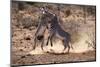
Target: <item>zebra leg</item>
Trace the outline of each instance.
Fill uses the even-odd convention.
[[[51,48],[53,45],[52,40],[53,36],[53,34],[50,38]]]
[[[36,37],[34,40],[33,50],[35,50],[36,46]]]
[[[34,44],[33,49],[35,49],[36,45],[37,38],[37,34],[40,30],[42,25],[43,24],[39,22],[37,29],[34,36],[35,36],[34,40]]]
[[[68,47],[68,43],[66,39],[64,39],[63,43],[64,47],[63,51]]]
[[[44,38],[43,38],[41,46],[42,51],[43,50]]]
[[[48,39],[46,44],[47,46],[50,39],[51,45],[52,47],[52,38],[54,34],[55,33],[50,33],[50,36],[49,34]]]
[[[74,49],[71,43],[69,43],[71,48]]]
[[[50,39],[51,44],[51,48],[53,46],[52,39]]]
[[[39,24],[34,36],[35,36],[34,41],[33,50],[35,50],[36,46],[37,37],[36,39],[37,36],[37,32],[38,33],[41,27],[41,26],[40,22]]]
[[[69,54],[70,47],[69,43],[68,46],[68,52]]]
[[[49,41],[50,37],[50,35],[47,40],[46,46],[48,46]]]

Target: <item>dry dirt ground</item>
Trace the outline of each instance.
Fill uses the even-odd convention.
[[[36,50],[34,50],[32,48],[33,42],[32,44],[33,40],[32,41],[33,37],[33,36],[30,35],[34,34],[34,31],[31,30],[31,31],[24,29],[22,30],[16,30],[15,34],[16,33],[15,35],[13,32],[14,38],[13,36],[12,41],[13,45],[12,43],[11,56],[11,64],[14,65],[27,65],[31,64],[29,65],[36,64],[45,64],[60,63],[74,62],[83,61],[94,61],[96,60],[95,51],[91,51],[79,53],[71,53],[71,51],[68,55],[67,53],[63,54],[48,53],[44,52],[44,53],[41,52],[41,48],[39,47],[36,48]],[[35,51],[36,51],[37,54],[35,54]]]
[[[77,62],[81,62],[85,61],[83,62],[88,61],[95,61],[96,60],[95,51],[91,51],[82,53],[76,53],[62,54],[52,54],[48,53],[42,54],[36,54],[38,55],[34,54],[36,55],[25,54],[28,52],[19,51],[21,52],[17,51],[19,52],[14,53],[16,52],[12,53],[12,58],[11,62],[12,60],[12,65],[28,65],[43,64],[49,64],[62,63],[66,63]]]
[[[76,51],[73,51],[68,54],[67,53],[63,54],[62,53],[58,54],[45,52],[41,51],[41,50],[38,45],[35,51],[34,49],[33,51],[33,40],[35,32],[36,31],[38,22],[36,21],[40,20],[38,18],[39,14],[40,16],[38,8],[42,6],[41,5],[40,3],[28,3],[28,4],[23,2],[19,4],[19,2],[13,2],[11,12],[12,10],[11,19],[11,38],[12,42],[11,43],[11,65],[29,65],[42,64],[46,64],[63,63],[72,62],[89,61],[95,61],[96,59],[95,42],[95,18],[95,8],[94,6],[90,7],[89,6],[85,7],[86,9],[84,13],[84,7],[83,6],[67,5],[62,5],[62,10],[60,12],[60,16],[63,22],[62,25],[62,27],[66,27],[64,29],[70,33],[72,37],[73,41],[72,43]],[[53,12],[57,13],[57,5],[53,4],[50,4],[48,7],[49,11],[50,9],[52,13]],[[54,46],[55,51],[56,50],[59,49],[58,51],[62,50],[64,48],[61,46]],[[84,17],[84,14],[85,12],[86,14],[85,20]],[[89,46],[95,47],[93,48],[89,48]],[[52,48],[50,47],[49,47],[50,49]],[[91,11],[92,9],[92,13]],[[36,51],[36,53],[34,52]],[[85,21],[87,22],[84,22]],[[40,46],[40,43],[39,44]]]

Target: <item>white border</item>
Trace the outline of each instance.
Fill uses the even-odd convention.
[[[96,1],[94,0],[90,1],[92,0],[84,0],[86,1],[78,0],[14,0],[17,1],[28,1],[41,2],[46,2],[59,3],[63,3],[76,4],[81,4],[88,5],[86,4],[91,5],[96,5]]]
[[[10,67],[10,0],[0,0],[0,67]],[[95,62],[90,62],[78,63],[74,63],[60,64],[46,65],[36,65],[39,67],[39,66],[44,67],[67,67],[65,66],[70,67],[86,67],[84,66],[88,67],[86,66],[95,67],[99,67],[100,59],[100,40],[99,42],[100,38],[100,29],[99,31],[100,27],[99,24],[100,26],[100,3],[99,5],[100,1],[100,0],[33,0],[36,1],[49,2],[62,3],[77,4],[82,4],[86,5],[84,4],[88,5],[86,4],[91,5],[96,5],[97,9],[97,23],[96,21],[97,25],[97,40],[96,38],[97,42],[97,61]],[[28,1],[30,0],[25,0]],[[31,66],[26,66],[29,67]]]
[[[8,0],[1,0],[3,1],[0,0],[0,66],[3,67],[9,66],[9,62],[10,64],[9,60],[10,62],[10,1]]]

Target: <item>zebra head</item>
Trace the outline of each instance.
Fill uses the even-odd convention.
[[[41,9],[40,7],[40,10],[42,14],[42,15],[46,21],[47,19],[48,21],[48,22],[52,20],[54,18],[55,14],[49,11],[46,7],[42,7]]]
[[[42,14],[46,14],[47,10],[45,7],[41,7],[43,8],[40,8],[40,10]]]

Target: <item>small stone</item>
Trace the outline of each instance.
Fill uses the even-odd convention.
[[[24,39],[28,40],[32,40],[28,37]]]
[[[21,56],[21,58],[25,58],[25,56]]]

